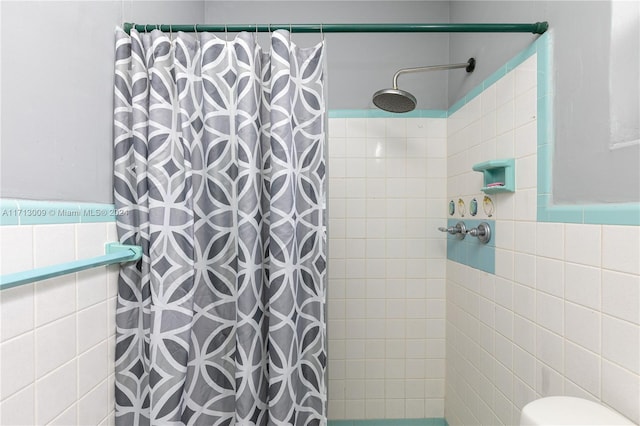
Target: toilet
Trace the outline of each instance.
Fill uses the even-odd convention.
[[[521,412],[520,426],[526,426],[563,425],[636,425],[626,418],[614,411],[597,403],[584,399],[572,397],[559,396],[557,397],[547,397],[536,400],[526,405]]]

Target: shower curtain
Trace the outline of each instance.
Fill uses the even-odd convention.
[[[295,46],[286,30],[271,33],[270,53],[263,53],[254,34],[242,33],[229,42],[210,33],[182,34],[124,32],[116,31],[114,130],[114,189],[119,241],[143,246],[143,260],[120,268],[116,318],[116,422],[120,425],[318,425],[326,423],[326,336],[325,313],[326,266],[324,44],[305,49]]]

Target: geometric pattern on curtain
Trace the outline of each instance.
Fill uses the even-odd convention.
[[[116,422],[120,425],[326,425],[326,268],[325,55],[323,42],[312,48],[298,48],[285,30],[272,32],[270,53],[263,53],[253,34],[241,33],[229,43],[209,33],[188,34],[142,33],[132,30],[130,36],[118,28],[116,36],[114,127],[114,190],[116,207],[126,213],[117,217],[119,242],[143,246],[143,258],[135,264],[123,264],[119,274],[116,320]]]

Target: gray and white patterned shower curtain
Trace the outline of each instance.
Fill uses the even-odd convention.
[[[114,127],[115,161],[114,187],[119,241],[143,246],[144,256],[138,263],[120,268],[116,320],[116,420],[118,425],[317,425],[326,424],[326,344],[325,305],[326,274],[324,45],[303,49],[292,43],[288,31],[273,32],[270,53],[263,53],[254,34],[242,33],[228,43],[212,34],[125,33],[118,29],[116,39]]]

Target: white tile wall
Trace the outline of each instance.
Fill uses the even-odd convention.
[[[543,396],[570,395],[600,401],[637,423],[640,416],[640,227],[551,223],[536,223],[536,153],[534,92],[536,59],[534,55],[476,98],[481,106],[468,104],[449,118],[448,162],[449,166],[447,199],[479,197],[479,183],[470,170],[474,160],[469,155],[478,141],[468,135],[480,125],[489,144],[495,144],[494,156],[480,159],[516,157],[516,193],[496,195],[496,276],[453,262],[447,262],[447,345],[446,418],[450,425],[489,424],[518,424],[521,408],[530,401]]]
[[[447,119],[330,119],[329,164],[329,419],[446,417],[450,424],[518,424],[521,407],[538,396],[573,395],[603,402],[638,423],[640,417],[640,227],[536,223],[536,60],[534,56]],[[15,288],[0,293],[0,424],[113,425],[115,305],[117,267],[110,266]],[[472,164],[490,159],[516,157],[516,193],[494,195],[496,227],[496,275],[446,261],[445,238],[435,230],[445,222],[448,199],[481,199],[482,174],[471,171]],[[0,274],[102,254],[104,242],[115,241],[115,224],[0,226]]]
[[[113,379],[114,367],[115,320],[114,316],[117,276],[117,266],[104,267],[4,290],[0,294],[0,425],[105,425],[114,423]],[[115,223],[16,226],[0,226],[0,275],[104,254],[104,243],[116,241]]]
[[[435,230],[445,222],[446,204],[446,119],[413,118],[333,119],[329,123],[329,288],[328,292],[329,374],[329,419],[403,418],[444,417],[445,294],[444,287],[446,250],[445,237]]]

